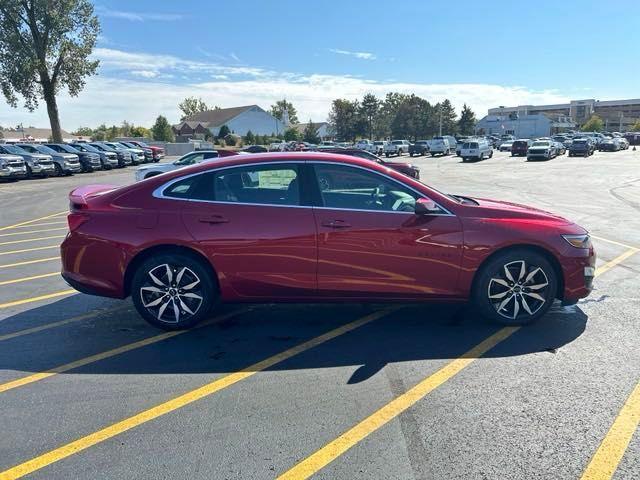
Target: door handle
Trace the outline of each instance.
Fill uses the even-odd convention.
[[[211,215],[213,216],[200,218],[197,220],[201,223],[216,224],[227,223],[230,221],[221,215]]]
[[[342,220],[333,220],[331,221],[324,221],[322,222],[322,226],[338,229],[341,228],[348,228],[352,225]]]

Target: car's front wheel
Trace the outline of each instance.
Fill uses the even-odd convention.
[[[556,295],[558,281],[556,272],[545,256],[532,250],[524,249],[516,249],[498,255],[492,259],[483,267],[474,283],[473,301],[485,318],[504,325],[526,325],[534,322],[544,315],[550,307]]]
[[[163,254],[152,257],[143,262],[137,269],[132,280],[131,291],[133,302],[139,314],[152,325],[167,330],[178,330],[192,327],[207,317],[218,300],[218,293],[208,269],[191,256],[179,253],[174,254]]]

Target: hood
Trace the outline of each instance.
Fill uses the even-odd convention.
[[[520,204],[502,201],[488,199],[472,198],[478,203],[478,207],[472,207],[476,210],[479,206],[478,216],[494,218],[517,219],[546,221],[555,223],[568,225],[573,223],[565,218],[548,211]]]
[[[19,161],[20,162],[24,162],[24,160],[22,156],[20,156],[12,154],[0,154],[0,160],[3,160],[7,162],[15,162]]]
[[[179,167],[177,166],[176,166],[172,163],[165,163],[163,164],[158,164],[146,165],[138,167],[137,171],[150,171],[148,170],[167,172],[175,169]]]

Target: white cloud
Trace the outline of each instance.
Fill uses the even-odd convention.
[[[159,76],[160,75],[158,72],[149,70],[135,70],[130,72],[132,75],[144,78],[155,78]]]
[[[152,21],[176,21],[185,18],[185,15],[176,13],[161,13],[145,12],[143,13],[117,10],[113,10],[102,6],[97,6],[96,10],[99,15],[105,17],[114,18],[137,22]]]
[[[360,52],[352,51],[337,49],[329,49],[330,52],[341,55],[352,56],[356,58],[368,60],[376,60],[376,55],[372,53],[368,52]]]

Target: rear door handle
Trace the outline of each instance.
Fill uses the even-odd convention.
[[[221,215],[211,215],[213,216],[199,218],[198,222],[202,223],[215,224],[227,223],[230,221]]]
[[[348,228],[352,225],[342,220],[333,220],[331,221],[324,221],[322,222],[322,226],[338,229],[341,228]]]

